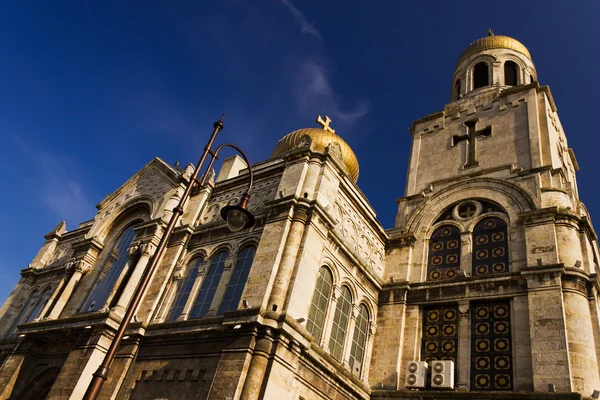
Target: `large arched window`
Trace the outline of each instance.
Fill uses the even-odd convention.
[[[137,225],[131,225],[123,231],[118,240],[116,240],[111,248],[110,248],[100,272],[101,276],[92,293],[89,297],[81,311],[83,312],[90,312],[98,310],[104,307],[112,290],[128,261],[128,250],[135,236],[134,229]]]
[[[312,297],[310,310],[308,316],[306,327],[308,331],[315,339],[316,343],[320,343],[322,333],[327,312],[333,282],[332,275],[328,268],[324,267],[320,267],[319,273],[316,284],[315,290]]]
[[[183,311],[191,292],[197,277],[200,266],[203,260],[200,256],[191,260],[188,265],[188,270],[185,279],[179,282],[177,296],[171,307],[169,314],[168,321],[174,321],[179,317]]]
[[[479,275],[508,272],[508,251],[507,228],[506,224],[502,219],[495,217],[488,217],[478,222],[473,231],[473,257],[472,262],[474,275]]]
[[[348,287],[343,286],[341,295],[337,302],[330,339],[329,346],[332,356],[337,360],[341,362],[348,325],[352,304],[352,298],[351,293]]]
[[[49,287],[43,291],[41,296],[40,296],[39,300],[31,312],[27,317],[25,321],[26,323],[30,322],[39,317],[42,310],[46,304],[51,293],[51,288]]]
[[[473,73],[473,89],[489,86],[489,69],[488,65],[484,62],[479,62],[474,66]]]
[[[353,374],[359,377],[361,372],[366,350],[369,319],[369,314],[367,308],[364,304],[360,304],[359,311],[354,330],[353,339],[350,355],[349,363]]]
[[[506,61],[504,64],[504,75],[505,85],[508,86],[516,86],[518,83],[518,76],[517,71],[518,71],[516,63],[512,61]]]
[[[218,315],[221,315],[228,311],[237,309],[247,280],[254,257],[256,251],[255,247],[246,247],[239,253],[236,265],[227,287],[223,300],[220,307]]]
[[[212,258],[208,271],[204,277],[198,294],[195,300],[194,305],[190,314],[190,318],[199,318],[204,316],[209,310],[217,288],[224,270],[225,264],[228,254],[226,251],[221,251]]]
[[[451,225],[445,225],[435,230],[431,237],[429,245],[428,268],[428,280],[437,280],[448,279],[456,277],[457,272],[460,268],[460,244],[461,240],[459,228]]]

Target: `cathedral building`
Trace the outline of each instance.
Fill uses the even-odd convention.
[[[319,119],[320,127],[295,130],[275,144],[271,158],[252,165],[254,180],[248,207],[257,220],[254,226],[231,233],[219,215],[224,206],[238,203],[249,180],[249,166],[238,156],[227,159],[206,184],[195,186],[123,339],[98,398],[103,399],[159,400],[316,399],[581,399],[599,395],[600,309],[598,302],[598,242],[587,210],[579,199],[575,176],[578,166],[573,150],[569,148],[549,87],[541,86],[528,49],[514,38],[490,35],[472,43],[459,57],[453,77],[449,104],[411,124],[412,143],[404,197],[398,199],[395,227],[385,230],[358,185],[359,163],[350,146],[331,128],[329,118]],[[99,204],[95,217],[68,231],[63,222],[45,236],[45,242],[0,310],[0,399],[81,400],[104,357],[145,270],[196,167],[177,168],[155,158]]]

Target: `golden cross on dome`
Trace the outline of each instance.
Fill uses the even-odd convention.
[[[325,120],[319,115],[316,121],[318,124],[322,125],[322,129],[323,129],[332,133],[335,133],[335,130],[330,127],[329,125],[331,121],[331,120],[326,114],[325,119]]]

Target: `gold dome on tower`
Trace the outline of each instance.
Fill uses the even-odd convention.
[[[359,175],[359,167],[357,158],[350,146],[340,137],[334,133],[336,131],[329,126],[330,118],[326,116],[324,121],[320,116],[317,119],[317,123],[321,124],[323,128],[305,128],[294,131],[288,134],[279,140],[272,153],[272,157],[276,157],[296,148],[300,145],[304,137],[309,137],[311,142],[310,146],[313,151],[324,153],[329,145],[333,144],[337,144],[341,153],[341,157],[344,166],[349,177],[356,183]]]
[[[532,61],[531,56],[527,48],[517,40],[508,36],[494,35],[490,29],[488,35],[472,43],[466,48],[458,59],[457,66],[467,58],[476,53],[486,50],[503,48],[512,50],[522,54]]]

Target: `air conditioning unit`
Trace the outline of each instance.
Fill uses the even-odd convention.
[[[428,367],[428,363],[424,361],[410,361],[407,366],[407,369],[405,381],[405,387],[412,389],[420,389],[425,388],[426,384],[427,373]]]
[[[437,389],[454,389],[454,362],[449,360],[436,360],[431,362],[431,387]]]

